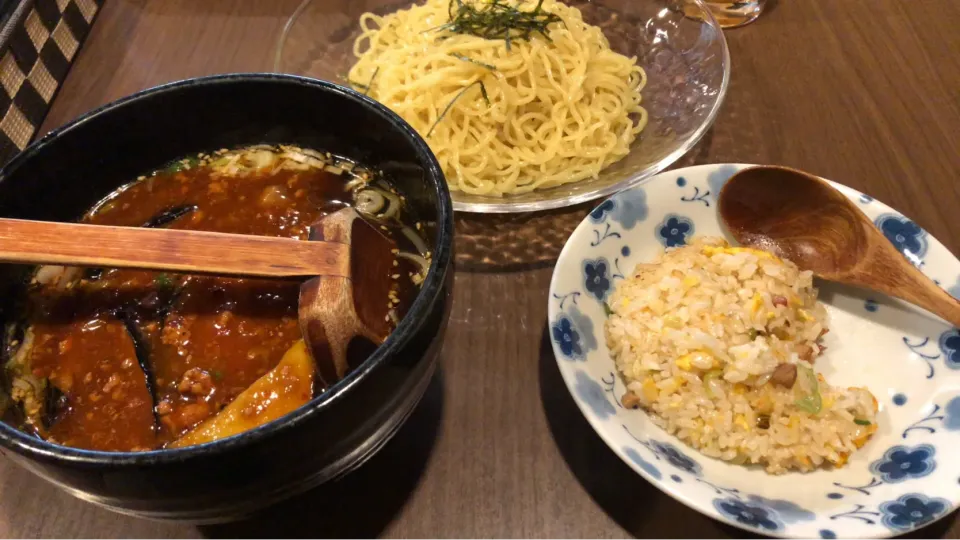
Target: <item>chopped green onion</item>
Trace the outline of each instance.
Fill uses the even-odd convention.
[[[795,401],[795,405],[802,410],[812,415],[818,414],[822,409],[822,398],[819,389],[819,382],[814,371],[810,368],[798,363],[798,379],[793,388],[803,394]]]
[[[708,397],[715,397],[711,389],[710,383],[718,379],[722,376],[723,372],[722,370],[711,370],[704,374],[703,379],[703,385]]]
[[[167,174],[173,174],[197,166],[200,162],[200,158],[193,156],[173,162],[163,169],[163,172]]]
[[[173,285],[173,279],[169,275],[164,273],[159,273],[154,279],[154,283],[158,288],[165,289],[171,288]]]
[[[604,301],[603,304],[604,311],[606,316],[608,317],[614,313],[613,311],[608,304]]]
[[[855,424],[863,426],[867,426],[871,425],[871,422],[867,420],[861,419],[855,419],[854,422]]]

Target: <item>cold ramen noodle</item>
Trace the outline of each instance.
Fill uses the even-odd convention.
[[[601,170],[628,155],[631,144],[648,122],[640,94],[647,77],[635,60],[614,52],[600,28],[584,22],[581,11],[556,0],[427,0],[423,3],[382,16],[367,12],[360,17],[361,33],[353,47],[358,60],[347,75],[350,84],[397,112],[423,136],[439,160],[451,190],[490,196],[518,194],[597,177]]]
[[[828,331],[825,311],[812,284],[812,274],[761,250],[732,247],[717,238],[702,238],[687,246],[668,250],[657,263],[637,265],[634,274],[621,282],[608,300],[610,314],[605,326],[606,341],[627,387],[621,404],[646,409],[655,423],[704,454],[740,464],[762,464],[770,474],[792,470],[809,471],[826,465],[843,466],[852,452],[862,447],[877,429],[877,401],[866,388],[833,388],[812,367],[824,349],[821,339]]]
[[[88,269],[47,266],[37,270],[29,287],[23,320],[7,330],[5,376],[9,391],[6,418],[45,440],[79,448],[115,451],[136,451],[200,444],[262,425],[302,406],[336,380],[324,380],[300,333],[298,322],[299,281],[246,279],[111,269]],[[397,242],[394,285],[384,302],[394,325],[406,312],[424,276],[430,256],[401,195],[378,174],[349,161],[301,147],[259,145],[180,160],[121,189],[90,210],[82,221],[95,224],[176,228],[306,239],[310,225],[323,216],[351,205]],[[352,367],[365,359],[364,348],[356,348],[348,360]]]

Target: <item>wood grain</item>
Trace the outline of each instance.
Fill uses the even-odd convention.
[[[921,307],[942,318],[955,327],[960,328],[960,301],[928,277],[893,245],[855,203],[822,179],[797,170],[778,166],[761,166],[748,168],[734,174],[723,186],[718,197],[717,212],[729,232],[742,245],[766,250],[823,279],[876,291]]]
[[[122,268],[236,276],[282,277],[330,276],[350,277],[350,243],[313,241],[176,229],[159,229],[48,222],[0,218],[0,262],[87,266],[107,268]]]
[[[551,353],[545,322],[548,285],[558,246],[588,209],[583,206],[569,211],[489,220],[458,217],[458,263],[453,310],[442,354],[443,367],[421,405],[395,439],[369,463],[333,487],[309,493],[246,523],[200,528],[120,517],[72,498],[4,460],[0,464],[0,535],[17,537],[368,536],[417,537],[743,537],[742,531],[725,527],[676,502],[631,472],[593,433],[564,388]],[[955,0],[780,0],[753,25],[727,32],[733,60],[732,85],[714,129],[678,165],[717,162],[780,164],[802,169],[852,186],[904,211],[956,253],[960,253],[960,168],[955,147],[960,135],[960,3]],[[98,105],[152,85],[202,74],[270,69],[273,45],[298,0],[107,0],[42,130],[53,128]],[[956,538],[960,533],[955,515],[916,535]]]

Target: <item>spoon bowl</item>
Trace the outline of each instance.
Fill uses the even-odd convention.
[[[870,219],[843,195],[820,178],[794,169],[775,166],[760,166],[745,169],[733,175],[726,183],[719,194],[718,207],[720,218],[737,241],[746,246],[762,249],[788,260],[824,279],[870,289],[910,302],[943,318],[955,326],[960,326],[960,303],[923,274],[894,247],[873,224]]]

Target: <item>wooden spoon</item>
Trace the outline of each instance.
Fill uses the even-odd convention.
[[[745,169],[733,175],[720,191],[718,204],[720,217],[737,241],[744,245],[765,250],[790,261],[824,279],[867,288],[907,301],[938,315],[955,326],[960,327],[960,302],[934,283],[905,258],[849,199],[821,179],[803,172],[783,167],[763,166]]]
[[[309,241],[291,239],[184,230],[109,226],[33,221],[0,218],[0,262],[138,269],[203,274],[263,277],[312,277],[300,287],[299,320],[301,331],[325,383],[330,385],[348,372],[347,349],[353,337],[361,336],[379,346],[390,332],[388,298],[392,284],[391,275],[396,257],[395,243],[351,208],[346,208],[323,218],[311,226]]]

